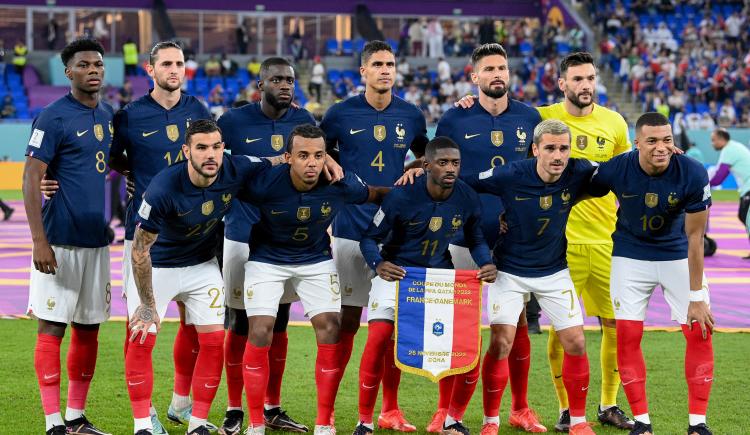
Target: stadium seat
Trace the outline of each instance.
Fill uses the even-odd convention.
[[[361,53],[363,50],[366,43],[366,41],[362,38],[358,38],[354,40],[354,49],[355,53]]]
[[[397,52],[398,48],[398,41],[394,40],[395,39],[388,38],[386,41],[391,47],[394,53]]]
[[[558,42],[557,45],[557,51],[558,55],[564,56],[570,53],[571,49],[569,44],[566,42]]]
[[[341,49],[342,54],[345,55],[352,55],[354,52],[354,45],[352,40],[342,40]]]
[[[326,42],[326,52],[330,55],[338,55],[339,53],[339,45],[337,40],[335,39],[328,39]]]
[[[533,49],[531,44],[526,41],[524,41],[520,43],[519,47],[520,51],[523,56],[529,56],[533,53]]]
[[[333,69],[332,69],[328,71],[328,82],[333,83],[341,79],[341,71]]]

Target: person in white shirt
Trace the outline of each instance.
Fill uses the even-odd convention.
[[[315,56],[314,60],[314,64],[311,71],[311,76],[309,84],[308,91],[311,96],[315,96],[317,102],[320,103],[321,101],[321,95],[322,85],[324,82],[325,68],[321,61],[320,56]]]
[[[440,57],[437,64],[437,70],[439,81],[443,82],[451,79],[451,71],[450,64],[442,57]]]

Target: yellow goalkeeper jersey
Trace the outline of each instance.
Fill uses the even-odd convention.
[[[561,102],[550,106],[538,107],[542,119],[557,119],[566,123],[571,131],[571,157],[582,158],[598,162],[608,161],[616,155],[632,150],[627,123],[619,113],[595,104],[592,112],[588,115],[579,117],[571,115],[565,110],[564,103]],[[611,243],[611,235],[614,231],[616,219],[616,204],[614,195],[610,192],[607,196],[583,201],[573,207],[568,222],[566,232],[568,244],[598,244]]]

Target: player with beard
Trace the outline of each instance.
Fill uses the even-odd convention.
[[[611,194],[604,197],[582,202],[573,207],[566,229],[568,243],[567,258],[571,275],[577,292],[581,298],[587,315],[599,317],[602,325],[602,337],[600,355],[602,377],[600,404],[597,412],[600,423],[623,429],[632,429],[633,423],[616,404],[617,393],[620,383],[617,361],[617,338],[615,317],[610,297],[610,270],[612,247],[611,235],[615,229],[616,213],[615,196]],[[583,158],[597,162],[607,161],[619,154],[629,151],[632,147],[629,141],[627,124],[621,115],[594,102],[597,74],[593,58],[589,53],[579,52],[568,55],[561,61],[558,85],[565,96],[564,101],[550,106],[537,108],[543,119],[559,119],[570,127],[572,135],[571,158]],[[559,401],[560,417],[555,430],[566,431],[569,426],[568,397],[562,380],[563,348],[554,330],[550,330],[548,349],[551,373]]]
[[[307,110],[291,106],[294,96],[295,72],[290,63],[283,58],[272,57],[262,61],[258,86],[261,93],[261,101],[230,110],[219,119],[218,124],[222,131],[226,146],[235,155],[275,156],[279,160],[283,159],[284,145],[289,134],[296,126],[303,124],[315,124],[314,118]],[[225,346],[225,366],[227,377],[228,401],[226,416],[219,433],[226,435],[234,435],[240,432],[244,416],[242,409],[243,378],[242,363],[248,332],[248,323],[243,299],[244,267],[249,255],[249,243],[252,226],[260,220],[257,207],[245,202],[233,200],[234,204],[225,219],[225,236],[223,252],[223,271],[227,310],[228,328]],[[273,338],[269,352],[270,366],[268,386],[266,391],[264,415],[266,427],[277,430],[297,432],[307,432],[308,428],[294,420],[281,409],[280,402],[281,384],[285,366],[288,339],[286,330],[293,293],[289,291],[281,300],[273,331]]]
[[[459,144],[462,155],[462,173],[468,177],[492,168],[527,158],[533,132],[541,118],[536,110],[510,97],[507,93],[510,76],[506,51],[500,44],[490,43],[476,48],[472,54],[471,61],[474,68],[470,78],[479,89],[478,103],[467,109],[453,108],[445,113],[438,123],[436,135],[449,137]],[[509,361],[511,378],[512,402],[509,424],[532,432],[546,431],[534,411],[530,409],[527,398],[530,346],[525,312],[520,315],[513,346]],[[498,241],[500,230],[500,216],[504,213],[502,201],[496,195],[481,193],[483,234],[488,244],[492,248]],[[454,376],[440,380],[438,408],[427,428],[427,432],[441,432],[446,417],[454,388]],[[455,269],[477,269],[461,232],[449,245]],[[489,397],[495,395],[484,390],[485,400],[485,415],[497,420],[499,410],[492,406]],[[479,377],[479,365],[474,376]],[[488,354],[483,365],[487,367]]]

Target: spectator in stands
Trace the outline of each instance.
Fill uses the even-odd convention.
[[[442,82],[446,81],[451,80],[451,69],[450,64],[446,61],[444,57],[439,57],[437,65],[437,69],[438,79]]]
[[[404,57],[409,55],[409,31],[412,21],[413,20],[407,20],[401,29],[399,36],[398,48],[397,49],[396,56],[400,57]]]
[[[429,47],[429,58],[440,58],[444,56],[443,49],[443,38],[444,34],[442,25],[437,18],[433,18],[427,25],[427,35],[426,39]]]
[[[313,62],[314,62],[313,66],[311,70],[311,74],[308,88],[308,92],[312,98],[313,96],[318,104],[321,102],[321,96],[322,86],[325,80],[325,68],[321,60],[320,56],[315,56]]]
[[[719,111],[718,116],[718,124],[723,127],[727,127],[735,125],[737,120],[737,114],[733,103],[731,99],[727,98],[722,105]]]
[[[3,214],[3,219],[1,220],[5,221],[9,220],[12,215],[14,211],[14,209],[9,206],[4,202],[0,198],[0,210],[2,210]]]
[[[207,77],[216,77],[220,76],[221,72],[221,64],[217,58],[212,54],[206,62],[204,66],[205,73]]]
[[[189,80],[193,80],[195,77],[199,68],[199,64],[195,59],[194,55],[188,55],[185,64],[185,78],[186,76],[185,84]]]
[[[16,109],[11,96],[6,94],[4,98],[3,97],[2,109],[0,112],[0,117],[5,119],[12,118],[16,118]]]
[[[122,47],[123,55],[123,59],[125,71],[125,76],[134,76],[137,74],[138,56],[138,49],[135,43],[132,38],[128,38],[125,43]]]
[[[59,26],[53,16],[48,22],[43,32],[47,47],[48,50],[55,50],[57,41],[59,37]]]
[[[409,86],[407,91],[404,95],[404,100],[413,104],[417,106],[420,106],[422,98],[422,91],[415,85],[413,84]]]
[[[238,64],[231,58],[226,55],[226,53],[221,53],[221,75],[226,77],[227,76],[235,76],[237,72],[238,68]]]
[[[257,59],[256,57],[252,57],[248,63],[247,66],[247,70],[249,74],[252,78],[256,79],[259,77],[260,67],[261,69],[261,64]]]
[[[412,48],[411,53],[412,56],[425,56],[425,51],[426,47],[424,43],[426,25],[423,25],[423,20],[416,20],[412,22],[409,28],[409,32],[408,33]]]
[[[119,90],[117,95],[118,101],[118,107],[122,108],[132,101],[133,97],[132,83],[128,80],[125,80],[122,87]]]
[[[27,62],[28,49],[22,40],[18,40],[14,48],[13,64],[16,71],[19,75],[23,75],[22,74]]]
[[[411,72],[410,66],[406,58],[407,57],[402,57],[399,61],[396,68],[397,76],[397,81],[402,80],[405,86],[409,84],[413,81],[413,76]]]
[[[472,93],[473,88],[471,83],[467,80],[466,76],[461,76],[459,80],[456,82],[455,87],[456,94],[459,96],[464,96]]]
[[[5,60],[5,53],[4,40],[0,39],[0,77],[4,77],[5,69],[6,65]]]
[[[443,113],[437,97],[433,96],[430,100],[430,102],[427,107],[427,110],[429,115],[428,122],[434,124],[439,120]]]
[[[235,33],[237,48],[237,52],[240,54],[246,54],[247,52],[248,45],[250,42],[250,33],[247,26],[247,18],[236,28]]]
[[[414,79],[414,84],[424,92],[430,91],[431,85],[431,80],[429,72],[427,66],[423,65],[418,67]]]

